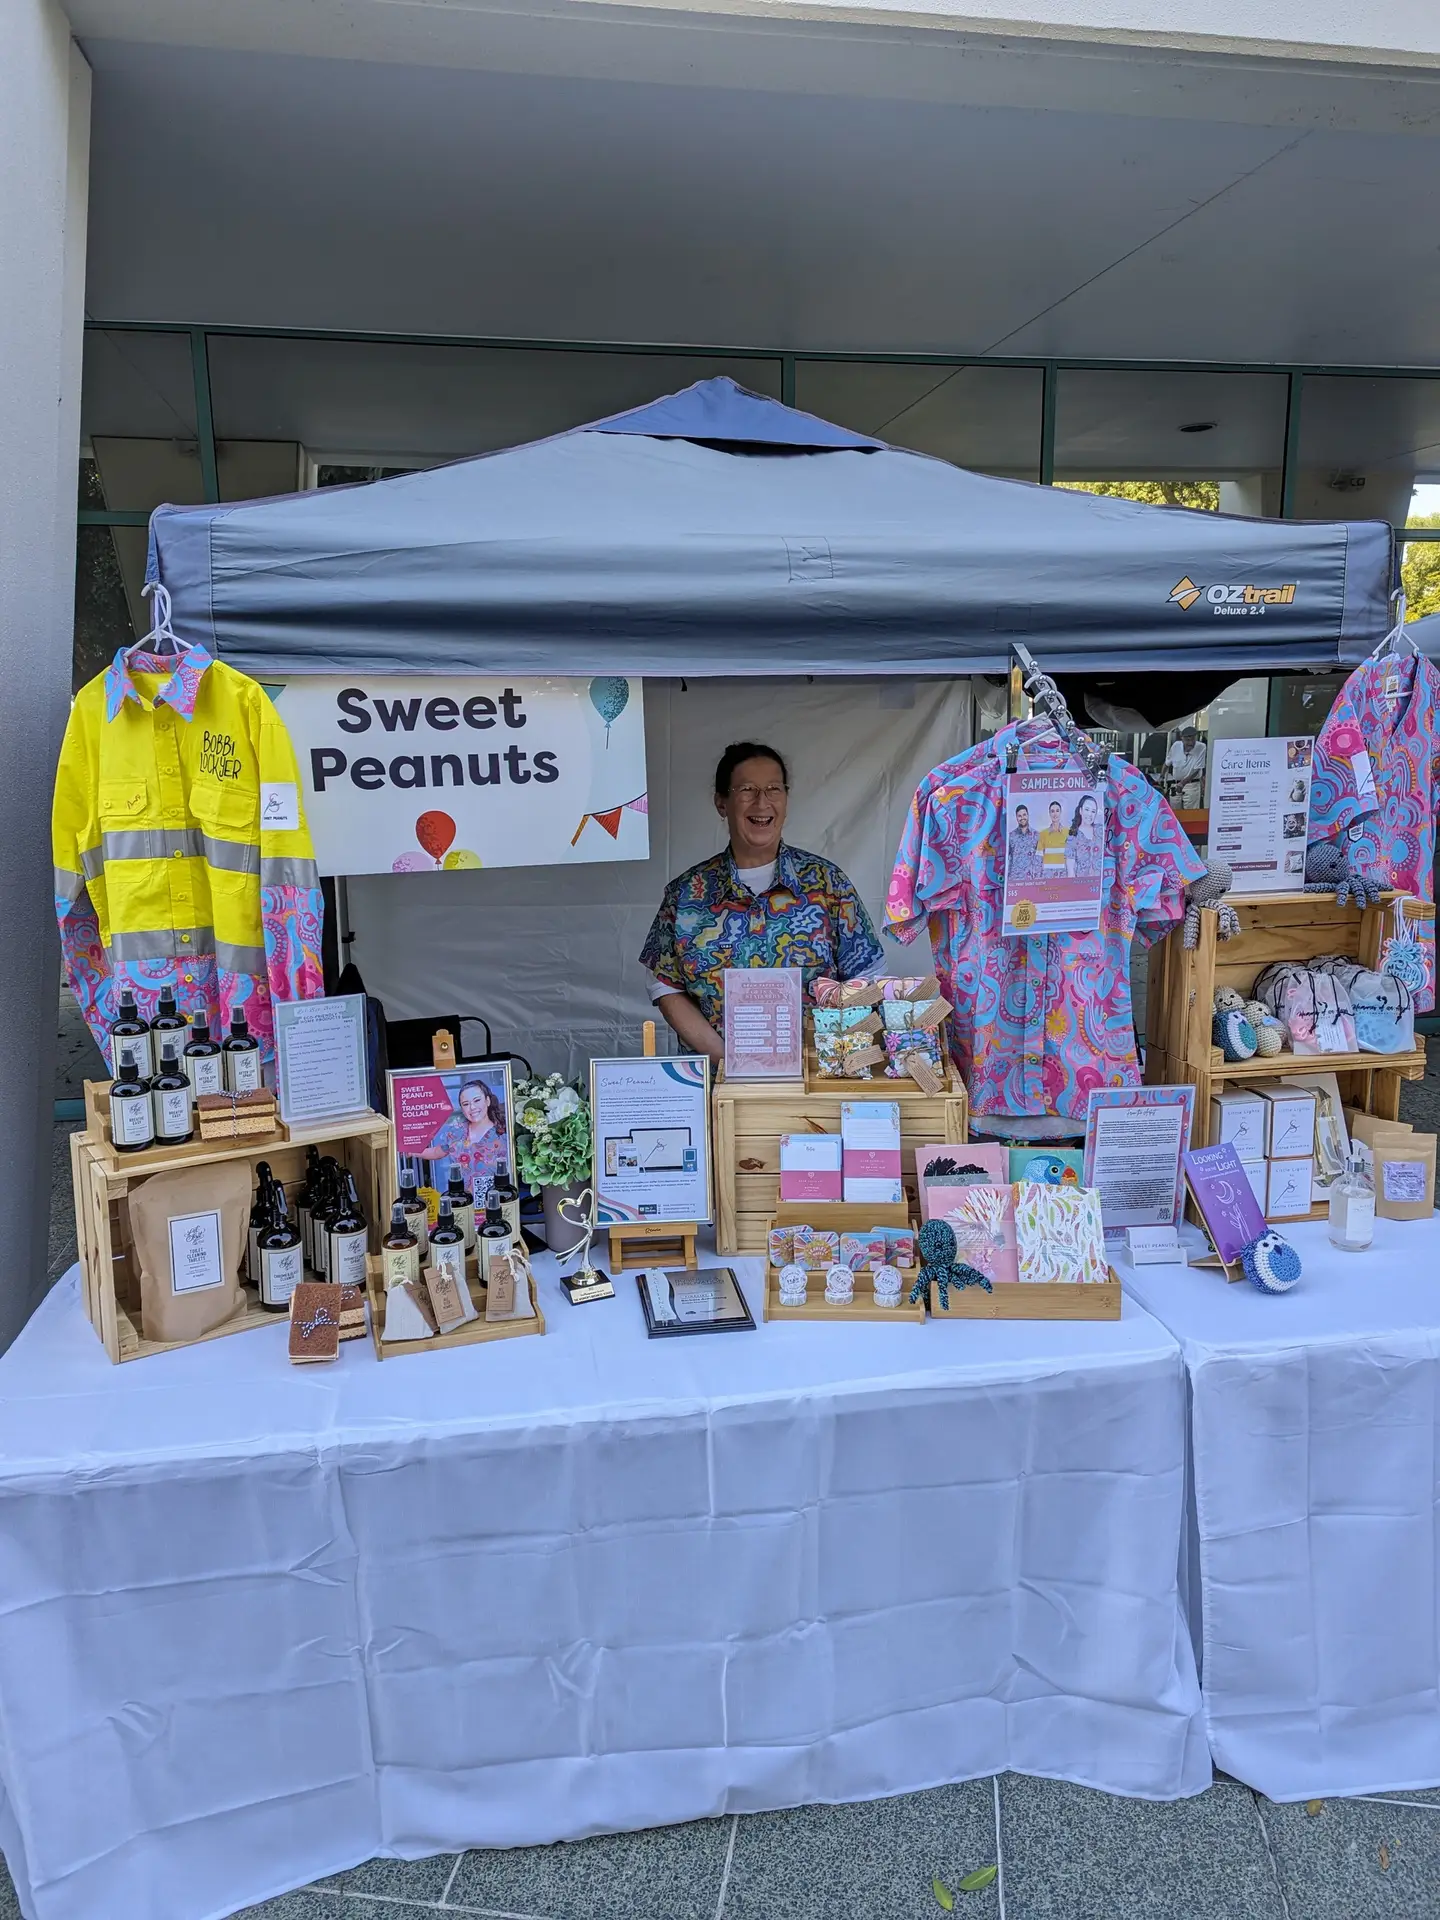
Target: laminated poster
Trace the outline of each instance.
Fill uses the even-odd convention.
[[[1088,1097],[1083,1183],[1100,1191],[1106,1240],[1121,1240],[1130,1227],[1178,1226],[1183,1210],[1184,1188],[1181,1156],[1190,1139],[1195,1097],[1193,1085],[1092,1089]]]
[[[597,1223],[603,1226],[647,1222],[707,1222],[711,1217],[710,1166],[708,1146],[709,1060],[703,1056],[592,1059],[590,1080],[593,1134],[593,1182],[597,1206]]]
[[[1215,740],[1211,744],[1209,852],[1231,866],[1236,895],[1303,889],[1314,743],[1311,737]]]
[[[1005,781],[1005,856],[1002,934],[1011,937],[1090,931],[1099,928],[1104,877],[1105,788],[1087,772],[1072,769],[1013,773]]]
[[[746,1079],[799,1079],[803,1077],[802,972],[799,968],[725,969],[723,1002],[725,1051],[724,1069],[726,1081]]]

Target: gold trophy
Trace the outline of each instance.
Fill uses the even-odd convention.
[[[610,1278],[591,1264],[590,1252],[596,1230],[594,1189],[587,1188],[578,1196],[561,1200],[558,1210],[567,1223],[582,1228],[583,1238],[567,1251],[557,1255],[557,1264],[562,1268],[572,1261],[578,1261],[574,1274],[561,1274],[562,1284],[570,1301],[575,1304],[614,1297],[614,1287]]]

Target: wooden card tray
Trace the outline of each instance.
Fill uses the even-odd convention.
[[[883,1067],[877,1066],[873,1078],[865,1079],[820,1074],[816,1053],[808,1047],[805,1056],[805,1088],[808,1095],[829,1095],[848,1098],[867,1097],[913,1100],[937,1099],[965,1094],[964,1084],[942,1043],[942,1091],[936,1095],[929,1094],[910,1076],[889,1078]]]
[[[478,1308],[480,1317],[448,1333],[438,1333],[426,1339],[384,1343],[383,1338],[385,1303],[382,1259],[372,1255],[367,1262],[367,1292],[370,1309],[370,1331],[376,1357],[382,1361],[394,1357],[435,1351],[546,1332],[546,1325],[536,1289],[534,1318],[488,1322],[484,1317],[487,1297],[486,1289],[466,1272],[472,1303]]]
[[[997,1282],[989,1293],[977,1286],[950,1290],[948,1309],[941,1310],[936,1287],[930,1287],[930,1313],[937,1318],[958,1318],[979,1320],[1036,1319],[1103,1321],[1120,1320],[1122,1308],[1122,1288],[1113,1267],[1106,1282],[1086,1284]]]

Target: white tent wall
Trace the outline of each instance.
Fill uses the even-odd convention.
[[[972,740],[973,708],[969,679],[952,681],[647,680],[645,687],[651,856],[648,861],[439,874],[354,877],[348,884],[352,957],[391,1018],[478,1013],[490,1020],[496,1048],[516,1050],[537,1069],[584,1077],[590,1056],[639,1052],[640,1024],[652,1011],[638,953],[667,881],[725,844],[711,796],[714,765],[729,742],[757,738],[787,756],[792,780],[787,840],[837,861],[851,877],[878,928],[903,820],[920,778]],[[892,971],[907,950],[887,942]],[[923,971],[930,963],[927,943],[915,953]]]

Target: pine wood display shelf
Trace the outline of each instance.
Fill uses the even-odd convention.
[[[129,1225],[129,1197],[144,1181],[159,1172],[238,1161],[248,1162],[253,1184],[255,1167],[264,1159],[290,1193],[303,1176],[307,1146],[313,1144],[354,1174],[361,1202],[372,1225],[372,1241],[378,1244],[376,1223],[387,1215],[390,1122],[379,1114],[339,1124],[327,1135],[294,1142],[279,1138],[214,1146],[196,1140],[152,1153],[120,1154],[109,1144],[105,1103],[109,1082],[86,1083],[87,1114],[105,1120],[103,1133],[88,1130],[71,1136],[70,1151],[85,1312],[113,1363],[150,1357],[192,1343],[145,1340],[141,1332],[139,1271]],[[206,1341],[268,1325],[285,1324],[285,1315],[262,1310],[253,1289],[246,1287],[246,1310],[200,1338]]]
[[[918,1266],[901,1267],[902,1287],[900,1303],[892,1308],[879,1305],[874,1298],[873,1276],[868,1268],[855,1274],[854,1299],[850,1305],[837,1305],[824,1299],[824,1270],[810,1269],[810,1286],[819,1292],[797,1307],[782,1305],[779,1296],[779,1270],[768,1259],[768,1245],[763,1316],[766,1320],[807,1320],[837,1322],[865,1320],[923,1323],[927,1316],[924,1297],[912,1304],[908,1296],[917,1276]],[[809,1225],[822,1231],[853,1232],[876,1226],[904,1227],[919,1233],[907,1204],[796,1203],[780,1203],[768,1224],[774,1227]]]
[[[937,1288],[931,1284],[929,1306],[932,1317],[983,1320],[1020,1319],[1083,1321],[1110,1321],[1121,1319],[1123,1289],[1112,1267],[1107,1281],[1087,1284],[996,1282],[989,1293],[977,1286],[949,1290],[949,1308],[941,1309]]]
[[[480,1283],[475,1255],[467,1256],[467,1283],[472,1303],[477,1307],[479,1317],[448,1333],[437,1333],[427,1338],[386,1343],[382,1340],[385,1321],[385,1295],[382,1258],[372,1254],[367,1263],[367,1286],[370,1332],[376,1357],[382,1361],[395,1357],[445,1350],[545,1332],[547,1327],[532,1278],[533,1317],[527,1319],[487,1321],[484,1317],[487,1303],[487,1289]]]
[[[1382,1118],[1398,1118],[1401,1083],[1423,1078],[1427,1062],[1423,1045],[1403,1054],[1358,1053],[1299,1056],[1288,1048],[1275,1056],[1228,1063],[1210,1038],[1215,990],[1233,987],[1250,999],[1254,981],[1266,966],[1284,960],[1307,962],[1322,955],[1341,954],[1374,968],[1390,929],[1392,892],[1373,908],[1339,907],[1331,894],[1284,893],[1230,897],[1241,923],[1241,933],[1227,942],[1218,940],[1218,915],[1202,909],[1197,947],[1186,950],[1180,926],[1150,952],[1146,1022],[1147,1038],[1145,1077],[1148,1084],[1196,1085],[1192,1146],[1210,1142],[1210,1097],[1222,1087],[1321,1073],[1336,1073],[1343,1103]],[[1303,1215],[1273,1216],[1278,1227],[1328,1217],[1328,1202],[1322,1200]],[[1409,921],[1433,920],[1434,906],[1411,898],[1406,910]]]
[[[812,1092],[803,1081],[726,1081],[721,1071],[712,1095],[717,1250],[724,1255],[765,1255],[768,1223],[779,1207],[779,1145],[782,1134],[808,1132],[839,1133],[842,1103],[869,1099],[895,1101],[900,1105],[902,1166],[906,1192],[913,1210],[919,1207],[913,1155],[918,1147],[937,1143],[962,1144],[968,1139],[968,1101],[964,1084],[951,1064],[946,1092],[932,1097],[910,1080],[821,1080]],[[873,1210],[861,1208],[871,1216],[860,1225],[879,1223]]]

